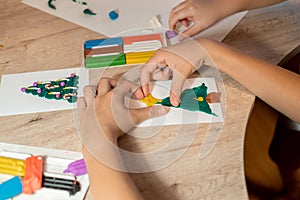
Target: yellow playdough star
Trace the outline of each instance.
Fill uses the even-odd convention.
[[[147,95],[144,99],[142,99],[139,101],[142,102],[146,104],[148,106],[152,106],[157,103],[159,102],[163,102],[162,101],[161,99],[158,99],[152,96],[152,94]]]

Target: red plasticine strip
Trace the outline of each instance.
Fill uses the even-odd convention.
[[[67,169],[63,171],[65,172],[63,173],[71,173],[75,176],[79,176],[82,175],[87,174],[86,164],[85,163],[84,159],[79,159],[81,160],[77,160],[69,164]]]
[[[30,194],[39,189],[42,187],[42,179],[43,167],[42,156],[34,156],[26,158],[26,169],[24,178],[22,179],[23,191],[24,194]]]
[[[162,39],[160,34],[150,34],[146,35],[132,36],[123,37],[123,42],[125,45],[129,45],[135,42],[147,41],[152,40],[157,40],[161,42],[162,42]]]

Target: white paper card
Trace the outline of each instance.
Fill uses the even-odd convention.
[[[221,103],[213,103],[209,105],[212,111],[216,116],[202,112],[198,111],[191,111],[178,108],[171,107],[171,109],[169,113],[161,117],[149,119],[138,125],[140,126],[138,127],[157,126],[182,124],[212,123],[210,122],[223,122],[223,118],[221,106]],[[187,79],[183,89],[190,89],[199,86],[203,83],[208,87],[208,93],[213,92],[218,92],[215,80],[214,78],[196,78],[192,79]],[[153,88],[151,94],[158,99],[162,99],[169,96],[171,85],[171,81],[156,81],[151,83],[150,87]],[[145,104],[137,101],[131,105],[132,107],[137,108],[141,107],[145,107]]]
[[[28,5],[81,26],[103,34],[110,37],[128,35],[136,35],[154,32],[157,31],[151,22],[152,17],[156,17],[162,25],[160,28],[168,29],[168,21],[170,10],[184,0],[170,0],[166,1],[156,0],[117,0],[113,1],[101,0],[92,0],[86,1],[88,5],[87,6],[77,3],[82,1],[75,2],[70,0],[63,0],[51,1],[56,8],[55,10],[48,6],[48,0],[23,0],[22,2]],[[228,17],[196,36],[197,37],[208,37],[220,41],[228,34],[247,12],[247,10]],[[119,14],[119,18],[113,21],[108,18],[108,13],[113,10],[118,10]],[[97,15],[85,15],[82,11],[86,8],[90,8]]]
[[[46,81],[57,80],[57,79],[70,76],[71,73],[76,73],[79,77],[78,92],[78,96],[83,96],[82,88],[86,85],[88,85],[88,71],[84,68],[69,68],[67,69],[54,70],[48,71],[44,71],[24,73],[4,75],[1,77],[0,92],[0,116],[15,115],[19,114],[32,113],[54,111],[59,110],[63,110],[76,108],[76,103],[70,103],[64,100],[47,99],[36,95],[29,94],[22,92],[20,88],[30,86],[36,81]]]

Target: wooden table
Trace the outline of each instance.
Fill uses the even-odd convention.
[[[226,100],[224,117],[225,121],[221,128],[221,133],[213,149],[205,158],[199,159],[198,155],[201,145],[205,142],[214,142],[205,139],[210,124],[201,124],[195,129],[195,125],[175,126],[165,126],[159,135],[144,141],[135,140],[126,136],[121,139],[121,146],[128,149],[148,150],[159,147],[176,136],[181,127],[185,129],[184,134],[190,135],[198,131],[192,144],[180,158],[169,166],[151,173],[132,174],[133,179],[147,199],[248,199],[243,166],[243,148],[246,124],[254,102],[255,96],[237,82],[226,75],[221,74],[224,84]],[[83,57],[83,44],[85,40],[103,37],[99,34],[27,6],[16,0],[2,1],[0,5],[1,14],[0,21],[0,44],[4,46],[0,50],[0,75],[27,72],[78,67],[81,65]],[[245,52],[262,58],[275,64],[290,51],[298,45],[300,40],[300,1],[292,0],[274,6],[249,12],[246,16],[223,41]],[[81,147],[73,117],[73,110],[21,115],[14,116],[0,117],[0,141],[11,143],[76,151],[80,151]],[[107,71],[108,75],[118,77],[129,68],[116,68]],[[140,132],[145,131],[141,127]],[[173,149],[174,153],[179,149]]]

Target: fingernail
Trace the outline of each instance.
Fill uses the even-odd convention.
[[[134,93],[134,94],[137,99],[139,99],[139,100],[144,98],[144,95],[142,91],[140,90],[139,90]]]
[[[171,97],[171,102],[173,106],[178,106],[180,102],[179,101],[176,97]]]
[[[149,92],[148,85],[144,85],[143,87],[142,85],[142,91],[145,98],[147,96]]]

